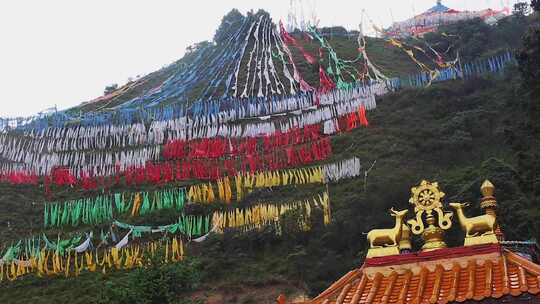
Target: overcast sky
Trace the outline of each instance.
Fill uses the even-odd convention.
[[[180,58],[187,46],[199,41],[211,39],[223,15],[235,7],[244,12],[261,8],[269,11],[275,20],[286,20],[290,5],[290,0],[195,0],[191,1],[171,0],[83,0],[0,0],[0,117],[17,116],[33,114],[55,105],[61,110],[102,95],[105,86],[112,83],[124,84],[128,78],[149,73]],[[321,26],[342,25],[349,29],[356,29],[361,19],[363,8],[377,26],[388,26],[394,20],[399,21],[426,10],[435,4],[434,0],[303,0],[304,12],[308,16],[314,7]],[[452,8],[473,10],[488,7],[501,8],[502,0],[449,0],[442,3]]]

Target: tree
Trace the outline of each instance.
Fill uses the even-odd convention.
[[[529,5],[525,2],[519,2],[515,4],[514,3],[513,14],[517,17],[523,17],[529,14],[530,13],[530,9]]]
[[[531,6],[534,11],[539,12],[540,12],[540,0],[532,0],[531,2]]]
[[[106,86],[104,90],[104,95],[110,94],[111,93],[118,89],[118,84],[113,84]]]
[[[528,30],[524,37],[523,42],[524,47],[520,51],[517,56],[519,64],[519,69],[523,78],[524,83],[524,87],[534,94],[540,93],[540,28],[535,27]]]
[[[202,41],[189,46],[186,49],[186,54],[189,55],[201,50],[202,50],[210,46],[212,44],[208,41]]]
[[[236,9],[233,9],[223,17],[221,23],[214,36],[214,41],[219,44],[225,41],[230,35],[233,31],[238,29],[246,17],[242,15],[240,11]]]
[[[471,20],[466,20],[447,25],[441,27],[438,34],[439,39],[428,38],[431,45],[439,45],[443,48],[445,47],[444,43],[440,44],[443,41],[452,41],[447,46],[453,45],[453,51],[459,52],[462,60],[467,61],[471,61],[485,53],[488,48],[490,48],[490,43],[494,42],[493,34],[495,29],[487,24],[479,18],[476,18]],[[460,38],[449,40],[449,38],[441,35],[440,33],[445,33],[449,35],[453,35]]]
[[[344,27],[340,26],[336,26],[332,27],[325,27],[320,30],[321,33],[327,35],[339,35],[343,36],[347,35],[348,32],[347,31]]]

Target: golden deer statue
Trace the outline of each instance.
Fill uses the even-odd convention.
[[[467,203],[462,204],[460,203],[450,203],[449,205],[455,209],[461,226],[466,234],[466,238],[470,238],[487,235],[494,235],[494,231],[496,226],[496,218],[489,214],[481,215],[481,216],[466,218],[463,212],[463,208],[468,206],[471,204]]]
[[[395,246],[397,247],[401,237],[403,225],[403,219],[409,210],[395,211],[392,207],[391,211],[391,216],[395,217],[395,224],[394,228],[388,229],[373,229],[367,234],[367,238],[370,244],[370,248],[379,248]]]

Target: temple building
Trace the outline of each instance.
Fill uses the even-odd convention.
[[[454,23],[463,20],[478,18],[480,18],[489,24],[495,24],[499,20],[509,15],[510,9],[507,7],[501,10],[486,9],[479,11],[461,11],[449,8],[442,4],[442,0],[438,0],[435,6],[429,9],[425,12],[407,20],[399,22],[395,22],[387,29],[385,29],[383,34],[388,37],[399,38],[414,36],[422,36],[427,33],[436,31],[439,26]]]
[[[445,194],[439,190],[438,184],[422,181],[419,186],[413,188],[410,201],[415,211],[409,215],[409,210],[396,211],[392,209],[391,214],[395,219],[394,228],[373,230],[368,233],[369,250],[362,266],[349,272],[312,300],[300,302],[294,304],[343,304],[378,303],[540,303],[540,266],[532,261],[537,242],[513,242],[505,241],[503,231],[497,223],[497,202],[494,194],[495,186],[486,180],[481,187],[482,197],[479,204],[485,214],[474,217],[466,217],[464,210],[470,205],[466,203],[450,203],[451,211],[443,201]],[[455,224],[459,224],[464,234],[463,246],[449,248],[444,241],[445,231]],[[413,236],[421,237],[423,245],[416,253],[410,244]],[[291,303],[282,294],[276,302],[282,304]]]

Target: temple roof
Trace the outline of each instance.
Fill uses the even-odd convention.
[[[367,259],[362,267],[349,272],[317,297],[302,304],[346,304],[369,303],[448,303],[456,302],[479,303],[491,303],[503,301],[510,303],[519,297],[535,298],[540,301],[540,283],[540,266],[496,244],[465,247],[448,248],[425,252],[413,253]]]
[[[426,13],[443,13],[449,11],[449,8],[443,5],[442,4],[440,0],[438,0],[436,5],[429,9]]]

